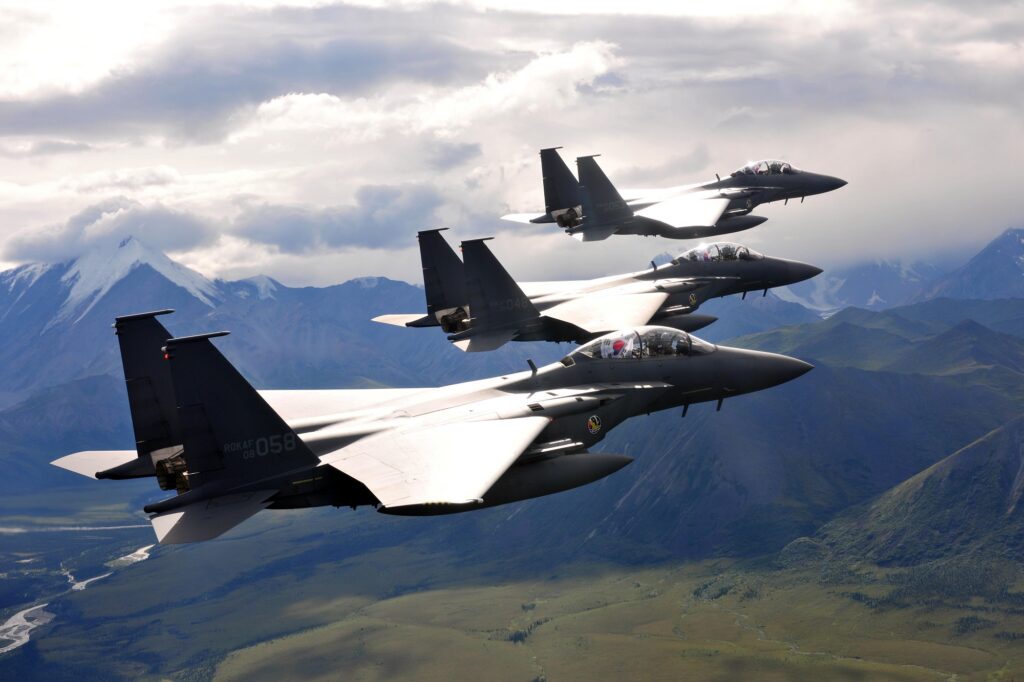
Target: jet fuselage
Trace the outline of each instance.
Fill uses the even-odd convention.
[[[621,469],[629,460],[609,455],[598,456],[585,451],[603,440],[612,429],[633,416],[704,402],[718,401],[784,383],[810,370],[810,364],[777,354],[712,345],[668,328],[648,327],[622,332],[624,338],[636,337],[629,355],[600,357],[601,340],[595,340],[557,362],[537,370],[437,388],[416,390],[404,398],[390,398],[378,407],[372,406],[374,391],[362,391],[370,408],[289,422],[314,453],[320,455],[406,421],[404,428],[493,416],[511,419],[529,415],[548,417],[550,422],[506,476],[519,481],[500,479],[481,504],[401,509],[404,515],[452,513],[507,502],[510,486],[527,497],[581,485]],[[322,505],[355,506],[376,503],[370,491],[329,467],[321,466],[283,478],[271,509]],[[689,340],[689,347],[652,349],[649,338]],[[563,488],[551,489],[553,478],[561,475]],[[264,395],[274,404],[274,391]]]
[[[430,389],[331,391],[301,391],[301,408],[307,416],[285,420],[315,455],[321,456],[390,428],[415,429],[448,422],[466,422],[478,419],[515,419],[527,416],[547,417],[550,421],[516,463],[478,504],[402,508],[398,513],[409,515],[452,513],[527,498],[582,485],[614,472],[629,462],[629,458],[586,452],[618,425],[633,416],[702,402],[717,401],[784,383],[810,370],[810,364],[785,356],[742,349],[715,346],[667,327],[645,327],[620,333],[631,349],[614,357],[601,357],[601,347],[612,348],[606,341],[594,340],[555,363],[530,371]],[[329,466],[321,465],[289,472],[272,480],[253,481],[228,491],[238,495],[250,489],[278,489],[269,508],[377,505],[377,500],[364,485]],[[261,394],[282,415],[299,409],[296,391],[266,391]],[[360,407],[335,413],[340,399],[350,404],[358,396]],[[147,507],[148,512],[164,512],[172,506],[161,502]],[[318,404],[317,393],[325,394]]]

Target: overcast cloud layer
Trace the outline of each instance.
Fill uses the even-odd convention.
[[[0,17],[0,267],[36,260],[62,260],[132,233],[211,276],[234,278],[266,273],[290,284],[323,284],[378,274],[419,282],[415,231],[447,224],[452,239],[497,235],[492,246],[519,280],[594,275],[641,267],[654,253],[684,250],[686,242],[629,237],[582,245],[554,229],[501,222],[500,214],[542,208],[538,148],[562,145],[565,159],[595,153],[616,185],[653,187],[699,181],[755,158],[774,157],[849,180],[847,188],[797,205],[763,207],[768,223],[733,238],[764,251],[829,267],[871,258],[913,260],[974,250],[1007,227],[1024,225],[1024,194],[1019,190],[1024,151],[1024,3],[1011,1],[964,7],[952,2],[629,3],[567,3],[472,0],[447,4],[410,0],[385,3],[133,3],[6,6]]]

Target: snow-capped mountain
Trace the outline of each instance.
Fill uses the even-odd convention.
[[[920,293],[916,300],[925,300],[941,297],[961,299],[992,299],[1024,297],[1024,228],[1008,229],[962,267],[938,279]]]
[[[944,272],[936,266],[926,263],[906,264],[899,261],[878,260],[849,267],[828,271],[810,280],[788,287],[777,290],[779,297],[823,313],[830,313],[850,306],[878,310],[895,307],[909,302]]]
[[[180,335],[224,329],[234,333],[218,345],[230,356],[234,348],[242,371],[260,387],[335,387],[380,382],[416,386],[487,375],[526,366],[525,357],[551,359],[561,352],[553,343],[539,349],[514,347],[506,353],[466,355],[451,347],[442,334],[399,330],[372,322],[372,316],[385,312],[421,310],[424,305],[422,289],[409,284],[373,277],[324,288],[290,288],[265,275],[237,281],[212,280],[174,261],[134,237],[87,252],[75,260],[56,264],[28,264],[0,273],[0,407],[20,401],[39,390],[99,374],[121,379],[120,358],[110,325],[117,315],[172,307],[177,313],[163,320],[172,332]]]
[[[173,284],[182,288],[206,305],[214,307],[213,299],[220,297],[216,284],[195,271],[173,261],[161,252],[149,248],[133,236],[120,241],[116,249],[95,248],[72,261],[61,277],[61,281],[69,286],[68,296],[62,305],[56,321],[70,318],[81,319],[110,289],[138,267],[148,266]]]

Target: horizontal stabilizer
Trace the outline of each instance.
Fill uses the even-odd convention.
[[[444,424],[407,431],[388,431],[365,438],[321,458],[322,462],[362,482],[386,508],[426,504],[464,504],[478,502],[497,480],[519,457],[549,423],[548,417],[522,417],[513,419],[476,421]]]
[[[137,451],[118,450],[116,451],[86,451],[74,453],[55,460],[50,464],[90,478],[96,478],[97,473],[131,462],[137,458]]]
[[[180,544],[203,541],[215,538],[246,520],[269,505],[269,500],[277,491],[256,491],[213,498],[151,517],[151,521],[159,544]]]
[[[384,324],[403,327],[411,327],[428,326],[422,323],[431,322],[430,318],[421,314],[385,314],[372,318],[372,321]],[[430,326],[436,326],[436,321]]]
[[[551,222],[551,220],[546,213],[518,213],[516,214],[508,214],[501,216],[501,220],[530,224],[530,223]]]
[[[712,196],[696,193],[681,196],[654,204],[646,208],[636,211],[636,216],[659,222],[669,226],[678,228],[697,227],[712,227],[716,224],[730,204],[730,200],[716,195]]]

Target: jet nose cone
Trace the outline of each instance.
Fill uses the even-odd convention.
[[[687,315],[686,316],[686,324],[682,331],[690,332],[697,331],[706,327],[717,321],[717,317],[710,315],[698,314],[692,313]]]
[[[825,191],[832,191],[840,188],[846,185],[847,182],[837,177],[829,176],[823,176],[825,188]]]
[[[799,377],[813,369],[813,365],[798,359],[783,355],[767,354],[757,362],[755,373],[758,377],[757,385],[761,389],[776,386],[790,381]]]
[[[725,370],[722,385],[726,392],[747,393],[765,389],[791,381],[811,370],[814,366],[801,360],[780,354],[741,349],[729,349],[723,356]]]
[[[778,383],[784,383],[797,378],[805,374],[815,367],[811,364],[806,362],[789,356],[779,356],[780,361],[777,366],[776,372],[781,379]]]
[[[822,273],[822,269],[812,265],[800,262],[793,261],[786,263],[786,284],[793,284],[810,279]]]

